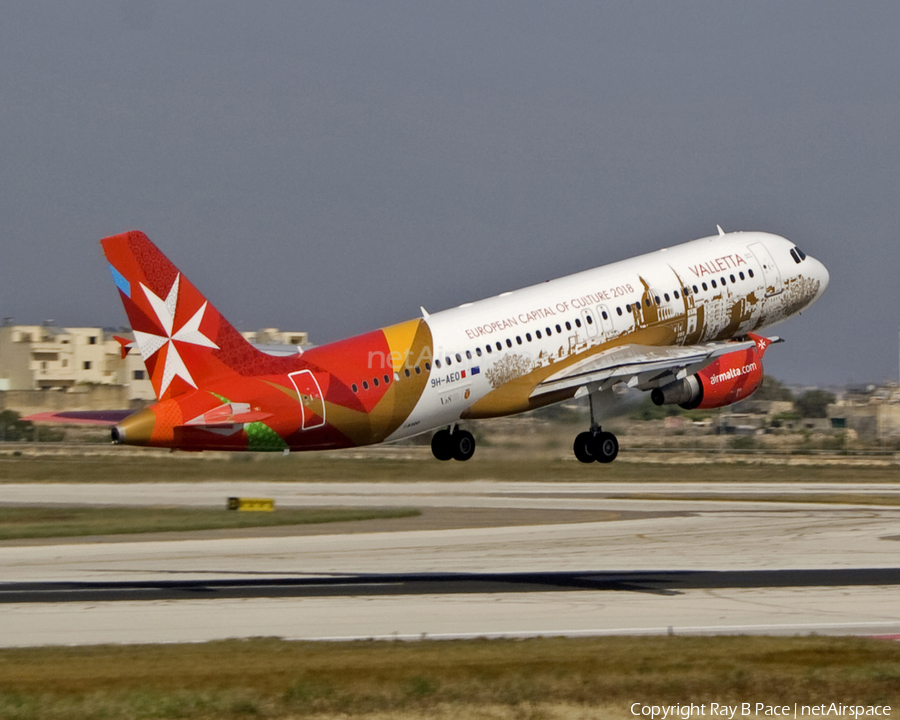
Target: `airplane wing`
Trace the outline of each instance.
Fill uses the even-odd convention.
[[[755,344],[753,340],[732,342],[718,342],[681,346],[648,346],[631,344],[615,347],[572,364],[542,380],[533,390],[530,397],[535,398],[548,393],[591,385],[601,390],[623,382],[630,387],[647,390],[681,379],[701,370],[716,358],[725,354],[752,348]]]

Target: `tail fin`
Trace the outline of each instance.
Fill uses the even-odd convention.
[[[196,388],[208,388],[218,380],[231,375],[249,373],[261,354],[241,336],[143,233],[134,231],[105,238],[101,242],[155,392],[160,401]]]

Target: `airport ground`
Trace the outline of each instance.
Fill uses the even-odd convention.
[[[900,663],[892,637],[900,636],[900,488],[895,457],[666,453],[626,450],[612,467],[584,466],[553,451],[522,455],[501,446],[483,447],[469,464],[435,462],[422,447],[385,448],[325,455],[258,456],[174,455],[121,448],[0,448],[0,505],[14,507],[224,508],[227,496],[272,496],[278,508],[416,508],[420,515],[325,524],[4,541],[0,547],[1,687],[20,688],[3,696],[3,717],[300,717],[365,713],[373,717],[629,717],[623,699],[644,702],[885,702],[900,706]],[[232,670],[172,683],[138,680],[154,676],[141,662],[176,668],[194,653],[218,654]],[[264,657],[284,659],[278,683],[235,682],[233,667],[265,667]],[[318,653],[360,653],[325,679],[296,658],[319,658]],[[78,667],[104,687],[67,694],[60,682],[81,683]],[[37,668],[53,668],[56,661],[71,668],[49,683]],[[700,671],[700,658],[719,658]],[[827,672],[813,660],[834,662]],[[478,666],[479,652],[493,658]]]

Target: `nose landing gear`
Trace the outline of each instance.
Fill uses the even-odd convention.
[[[465,461],[471,458],[475,451],[476,444],[473,435],[465,430],[461,430],[455,425],[452,430],[446,429],[436,432],[432,438],[431,446],[434,457],[442,461],[453,459],[460,461]]]

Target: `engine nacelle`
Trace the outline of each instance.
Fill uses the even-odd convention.
[[[653,390],[651,394],[652,401],[657,405],[676,404],[685,409],[710,409],[726,406],[747,398],[760,387],[763,379],[762,358],[766,349],[773,341],[751,333],[749,337],[755,341],[755,347],[722,355],[701,371],[687,378]]]

